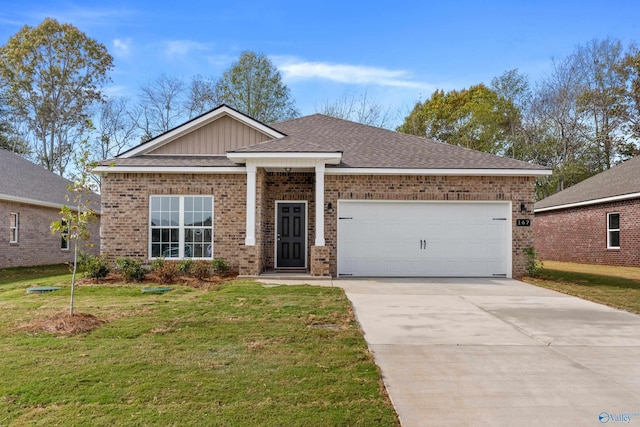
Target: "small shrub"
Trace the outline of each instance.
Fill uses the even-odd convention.
[[[183,274],[188,274],[190,273],[192,268],[193,268],[193,260],[189,258],[182,261],[178,264],[178,270]]]
[[[162,268],[164,265],[164,258],[162,257],[160,257],[153,260],[150,265],[151,270],[155,271]]]
[[[214,274],[219,276],[223,276],[227,274],[229,269],[227,261],[223,258],[214,258],[212,261],[213,272]]]
[[[142,262],[136,259],[126,258],[118,258],[115,264],[117,269],[122,275],[126,281],[136,281],[138,282],[143,280],[148,272],[149,271],[142,266]]]
[[[211,276],[211,264],[204,260],[197,260],[193,265],[191,269],[191,274],[196,278],[200,280],[207,278]]]
[[[526,257],[526,269],[527,273],[530,277],[534,277],[538,275],[543,265],[542,261],[538,260],[539,254],[533,247],[528,247],[523,250]]]
[[[83,256],[82,261],[81,268],[84,273],[84,276],[95,280],[99,280],[105,278],[109,274],[110,270],[108,261],[105,257],[99,256]]]
[[[170,284],[174,282],[179,273],[177,264],[173,262],[163,262],[159,267],[154,269],[154,271],[156,274],[159,282],[163,284]]]

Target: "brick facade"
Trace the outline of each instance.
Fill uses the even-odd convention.
[[[239,260],[252,257],[252,253],[240,252],[244,245],[246,217],[246,174],[236,174],[204,175],[200,174],[151,174],[129,173],[110,173],[102,178],[102,229],[101,252],[113,259],[120,257],[130,257],[148,260],[149,232],[149,201],[151,195],[213,195],[214,200],[213,213],[213,257],[224,257],[229,263],[230,270],[237,272],[239,268]],[[261,268],[258,262],[256,270]]]
[[[288,173],[268,172],[259,167],[256,176],[256,247],[244,246],[245,232],[246,175],[242,174],[156,174],[110,173],[102,179],[102,252],[114,258],[122,256],[148,259],[148,237],[149,195],[199,195],[210,194],[214,196],[214,256],[226,258],[232,270],[244,274],[257,274],[274,268],[275,228],[275,201],[307,201],[308,241],[307,265],[313,275],[337,275],[337,212],[338,200],[504,201],[512,201],[513,259],[513,277],[519,277],[525,273],[526,260],[522,250],[533,245],[533,227],[515,227],[516,218],[533,218],[534,177],[466,177],[444,176],[350,175],[325,175],[325,204],[333,203],[334,213],[325,212],[325,247],[315,247],[315,174],[311,172],[294,172]],[[525,202],[529,213],[520,214],[520,202]]]
[[[534,226],[535,246],[542,260],[550,260],[580,263],[639,267],[640,263],[640,199],[624,201],[536,213]],[[620,249],[607,249],[607,213],[620,213]]]
[[[50,223],[60,219],[59,209],[5,201],[0,201],[0,268],[55,264],[73,261],[73,246],[68,250],[61,249],[61,238],[59,234],[51,234]],[[90,225],[93,247],[82,244],[79,250],[96,255],[99,253],[100,239],[99,235],[100,223],[96,221]],[[19,217],[18,234],[18,243],[10,243],[10,213],[18,213]]]

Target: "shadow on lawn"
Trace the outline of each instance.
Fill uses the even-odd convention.
[[[640,281],[629,279],[604,275],[600,275],[588,273],[570,272],[552,269],[542,268],[536,278],[543,280],[547,280],[589,287],[601,286],[620,289],[635,289],[640,290]]]

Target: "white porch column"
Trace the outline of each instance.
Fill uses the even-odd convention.
[[[255,246],[256,242],[255,236],[256,222],[256,173],[257,169],[255,164],[246,164],[247,181],[246,208],[246,231],[245,246]]]
[[[324,187],[325,167],[324,163],[315,165],[315,172],[316,176],[315,183],[315,215],[315,246],[325,246],[324,227]]]

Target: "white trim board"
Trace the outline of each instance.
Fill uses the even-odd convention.
[[[70,210],[78,211],[77,207],[70,205],[63,204],[43,201],[33,199],[14,196],[2,194],[0,194],[0,200],[25,204],[30,205],[43,207],[60,209],[64,206],[68,206]],[[100,207],[96,209],[93,209],[97,215],[101,215]]]
[[[534,213],[542,212],[579,207],[600,204],[608,203],[627,200],[631,199],[640,198],[640,193],[631,193],[623,195],[615,196],[579,202],[571,203],[560,205],[543,208],[538,208],[534,209]]]

